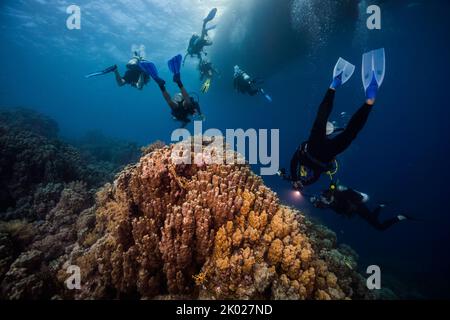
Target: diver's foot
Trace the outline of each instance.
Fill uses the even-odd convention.
[[[114,72],[118,69],[117,65],[112,65],[114,66],[111,66],[107,68],[103,71],[105,73]]]
[[[163,86],[166,84],[165,80],[164,80],[160,78],[155,78],[155,82],[156,81],[158,85]]]
[[[180,73],[176,73],[175,75],[174,73],[173,80],[180,88],[183,87],[182,80],[181,82],[181,77]]]
[[[375,99],[367,99],[366,102],[367,105],[372,106],[375,104]]]
[[[406,219],[410,221],[421,222],[422,220],[410,215],[404,214],[401,215],[406,218]]]
[[[164,80],[160,78],[154,78],[154,80],[157,84],[161,90],[161,91],[165,91],[165,84],[166,84],[165,80]]]
[[[342,85],[342,73],[341,73],[333,79],[333,81],[330,86],[330,89],[335,90]]]
[[[398,221],[403,221],[410,220],[408,221],[413,221],[417,220],[415,219],[414,218],[410,216],[405,214],[400,214],[402,215],[398,215],[397,218],[400,220]]]
[[[374,104],[378,91],[379,87],[374,73],[373,76],[371,83],[367,88],[366,91],[366,96],[368,104],[372,105]],[[373,101],[372,104],[369,103],[369,101]]]

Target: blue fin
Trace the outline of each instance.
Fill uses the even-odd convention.
[[[263,94],[267,101],[272,102],[274,101],[272,100],[271,96],[266,93],[265,92],[263,89],[260,89],[260,92]]]
[[[205,27],[205,31],[208,32],[217,28],[217,24],[206,28]]]
[[[85,76],[86,80],[87,79],[97,76],[104,75],[104,73],[102,72],[97,72],[93,73],[90,74],[86,75]]]
[[[339,85],[341,85],[345,83],[350,79],[353,74],[355,70],[355,66],[342,58],[339,58],[339,59],[334,68],[333,75],[333,79],[338,79]]]
[[[213,8],[209,13],[205,19],[204,20],[205,24],[206,23],[213,20],[215,17],[217,13],[217,8]]]
[[[109,67],[105,69],[102,71],[92,73],[85,76],[86,79],[91,78],[97,76],[105,75],[109,73],[114,72],[117,68],[117,66],[115,65],[110,67]]]
[[[371,51],[363,55],[362,70],[362,79],[364,87],[366,94],[372,96],[369,98],[374,98],[378,89],[382,84],[384,80],[385,74],[385,48],[380,49]]]
[[[270,98],[272,97],[267,94],[264,95],[264,96],[269,102],[273,102],[272,98]]]
[[[153,79],[155,80],[159,78],[158,72],[156,67],[154,63],[147,61],[141,61],[140,63],[139,61],[139,66],[143,72],[144,72],[148,75]]]
[[[168,61],[168,66],[170,71],[175,75],[180,73],[182,64],[183,58],[181,54],[179,54],[177,55]]]

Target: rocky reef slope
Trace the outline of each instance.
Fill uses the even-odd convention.
[[[159,147],[143,156],[138,164],[128,167],[120,173],[114,183],[106,186],[98,193],[95,207],[89,210],[90,220],[95,219],[95,228],[84,227],[78,230],[78,240],[59,274],[61,283],[67,278],[66,269],[70,264],[80,266],[82,289],[62,292],[60,297],[83,299],[139,298],[248,299],[354,299],[371,298],[360,275],[356,271],[356,255],[348,246],[337,247],[335,233],[315,225],[299,212],[281,205],[277,197],[247,165],[206,164],[208,160],[223,151],[209,145],[207,153],[198,154],[193,142],[183,142],[177,149],[191,150],[196,164],[174,165],[171,156],[175,146]]]
[[[97,188],[112,180],[115,172],[120,165],[120,161],[128,161],[138,150],[129,144],[115,144],[111,158],[118,160],[110,163],[108,158],[97,161],[88,155],[91,148],[96,152],[100,147],[105,145],[104,141],[90,138],[90,148],[84,148],[85,144],[78,149],[61,140],[58,136],[58,128],[57,123],[45,116],[31,110],[20,108],[0,108],[0,299],[29,299],[50,298],[62,289],[55,276],[61,265],[68,258],[63,255],[69,253],[77,239],[76,224],[79,220],[88,225],[89,220],[83,220],[83,211],[94,205],[94,196]],[[109,149],[110,142],[105,148]]]
[[[110,172],[105,172],[102,168],[84,160],[79,151],[70,145],[58,139],[58,126],[54,121],[36,112],[25,109],[0,109],[0,218],[4,220],[19,219],[38,220],[44,218],[46,213],[55,205],[65,184],[83,180],[88,188],[97,188],[111,179]]]

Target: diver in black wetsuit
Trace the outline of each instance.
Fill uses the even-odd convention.
[[[351,218],[356,214],[368,222],[373,227],[378,230],[383,231],[402,221],[411,220],[415,220],[406,215],[398,215],[382,222],[379,220],[379,216],[384,206],[381,204],[377,206],[375,210],[371,211],[366,204],[369,199],[369,197],[365,194],[341,185],[332,184],[330,188],[322,192],[320,196],[310,198],[311,203],[317,208],[324,209],[330,209],[341,215]]]
[[[366,92],[367,99],[362,106],[352,117],[344,130],[338,134],[330,138],[327,133],[328,119],[332,111],[336,89],[349,79],[354,70],[354,66],[342,59],[347,64],[344,68],[351,69],[346,75],[346,69],[342,72],[336,75],[320,106],[308,140],[302,143],[300,147],[296,150],[291,160],[290,167],[290,176],[285,176],[285,169],[280,170],[280,175],[285,179],[291,181],[294,189],[302,191],[304,187],[315,183],[320,177],[324,173],[334,170],[335,161],[337,156],[348,148],[365,125],[375,102],[376,93],[380,84],[373,84]]]
[[[135,51],[135,56],[128,62],[126,66],[127,70],[123,76],[119,73],[117,65],[111,66],[101,71],[91,73],[85,76],[85,78],[89,78],[106,75],[110,73],[114,73],[116,81],[119,87],[126,85],[130,85],[140,90],[142,90],[145,85],[149,83],[150,77],[144,72],[139,68],[139,63],[145,60]]]
[[[238,66],[234,66],[234,78],[233,80],[235,89],[241,93],[247,94],[251,96],[254,96],[260,93],[261,93],[261,89],[257,87],[255,86],[263,81],[261,80],[252,78]]]
[[[214,67],[212,63],[212,62],[205,58],[199,62],[198,69],[200,73],[200,81],[204,81],[204,80],[213,78],[213,76],[219,74],[219,73]]]
[[[116,65],[113,71],[115,75],[116,81],[119,86],[123,86],[128,84],[140,90],[142,90],[145,85],[150,81],[150,77],[141,70],[139,66],[139,62],[143,59],[141,57],[135,56],[126,64],[127,70],[122,78]]]
[[[189,95],[186,99],[184,94],[178,92],[168,103],[171,109],[171,113],[174,119],[175,120],[181,122],[181,127],[185,128],[184,127],[191,122],[190,117],[195,115],[199,115],[200,119],[204,119],[198,101],[193,97]]]
[[[181,80],[181,73],[182,55],[177,55],[168,61],[169,68],[173,76],[173,80],[179,88],[180,92],[171,97],[170,93],[166,90],[166,82],[159,75],[156,66],[151,62],[145,61],[140,64],[141,69],[153,78],[153,80],[157,83],[168,106],[170,107],[172,116],[175,120],[181,122],[183,128],[184,127],[191,122],[190,116],[198,116],[199,120],[204,120],[204,117],[200,109],[198,98],[196,99],[188,93]]]
[[[259,78],[252,78],[244,71],[237,65],[234,68],[234,76],[233,81],[234,87],[238,92],[243,94],[247,94],[251,96],[255,96],[261,94],[270,102],[272,102],[272,98],[267,94],[261,86],[264,81]]]
[[[296,189],[315,183],[320,178],[321,174],[333,169],[335,158],[349,147],[366,123],[374,102],[367,101],[353,116],[344,130],[340,133],[332,138],[327,137],[326,130],[328,119],[332,111],[335,90],[331,88],[327,92],[324,99],[319,108],[317,116],[310,134],[308,141],[303,143],[296,151],[291,159],[290,170],[290,179],[293,183]]]
[[[192,57],[196,55],[201,62],[202,59],[202,54],[207,55],[204,51],[205,46],[212,46],[213,43],[208,34],[209,31],[214,29],[216,27],[214,26],[207,28],[207,23],[213,20],[218,10],[214,8],[210,12],[206,18],[203,21],[202,31],[200,36],[197,34],[192,35],[191,39],[190,39],[188,47],[187,52],[183,60],[183,64],[188,56]]]

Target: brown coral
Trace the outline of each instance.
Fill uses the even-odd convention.
[[[162,141],[160,141],[158,140],[146,146],[142,147],[141,148],[141,152],[142,156],[144,156],[150,154],[155,150],[163,148],[165,145],[166,144]]]
[[[56,273],[67,258],[66,254],[70,252],[77,239],[77,229],[75,225],[80,212],[92,205],[89,194],[86,190],[83,183],[76,182],[67,185],[62,192],[59,200],[55,207],[46,215],[45,220],[38,223],[32,223],[21,220],[5,222],[0,222],[0,299],[49,299],[60,290],[56,277]],[[86,215],[82,213],[85,223],[81,221],[78,225],[82,227],[86,222]]]
[[[150,298],[163,295],[189,295],[193,298],[213,298],[240,299],[263,298],[288,299],[339,299],[351,297],[352,291],[346,286],[345,293],[339,284],[339,274],[333,274],[328,268],[327,262],[320,258],[313,246],[302,222],[303,216],[298,212],[280,205],[278,198],[247,165],[213,164],[173,164],[171,156],[175,145],[158,148],[143,157],[139,163],[124,170],[113,184],[107,186],[98,194],[96,214],[96,227],[75,248],[67,264],[75,264],[81,266],[83,287],[82,291],[76,294],[76,298],[112,298],[131,297]],[[177,148],[194,151],[199,147],[190,142],[182,142]],[[204,155],[193,152],[192,159],[205,159]],[[212,150],[217,155],[226,150]]]

